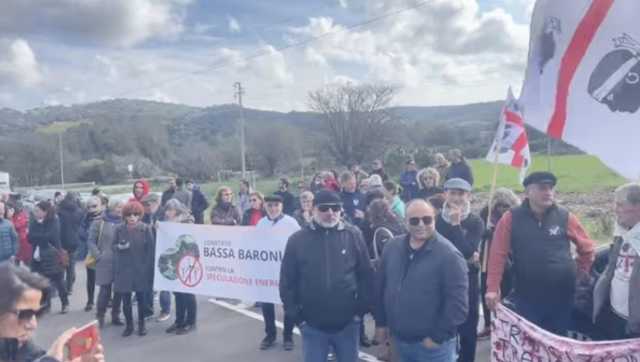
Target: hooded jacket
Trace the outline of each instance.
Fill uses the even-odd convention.
[[[136,181],[135,181],[132,188],[132,192],[133,196],[127,201],[136,201],[141,202],[143,197],[150,193],[151,189],[150,183],[145,179],[140,179]],[[143,193],[140,197],[136,197],[135,192],[135,187],[137,183],[141,183],[143,187]]]

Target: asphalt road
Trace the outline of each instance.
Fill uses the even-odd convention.
[[[152,362],[171,362],[252,361],[277,362],[302,361],[301,352],[301,342],[299,336],[294,337],[296,345],[294,351],[283,351],[281,344],[281,333],[278,337],[278,345],[267,351],[259,351],[258,346],[264,335],[260,310],[252,308],[246,309],[237,308],[232,304],[202,296],[198,300],[198,327],[195,332],[181,336],[165,334],[165,329],[172,323],[172,319],[165,322],[158,322],[154,319],[147,323],[148,335],[142,338],[135,334],[127,338],[121,337],[123,327],[108,326],[101,331],[108,362]],[[65,315],[59,314],[60,306],[58,298],[54,299],[51,313],[40,319],[36,342],[46,350],[55,338],[67,328],[81,326],[95,319],[95,311],[87,312],[83,310],[86,300],[84,267],[78,262],[77,267],[77,279],[71,300],[70,312]],[[477,362],[489,361],[489,342],[483,341],[478,343]],[[376,361],[375,357],[380,350],[374,347],[361,350],[361,361]],[[373,336],[373,321],[368,317],[366,327],[369,335]],[[282,316],[279,312],[278,320],[282,321]],[[157,303],[155,311],[160,311]]]

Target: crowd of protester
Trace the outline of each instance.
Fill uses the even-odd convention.
[[[447,155],[437,154],[435,165],[419,170],[414,159],[408,159],[397,184],[386,172],[381,160],[375,160],[368,174],[358,164],[340,172],[326,170],[299,184],[296,196],[287,177],[279,180],[278,190],[265,196],[242,179],[238,193],[228,186],[220,186],[210,200],[193,181],[173,177],[160,197],[146,180],[135,181],[129,201],[112,201],[97,188],[83,206],[77,193],[71,192],[38,203],[30,215],[17,200],[0,199],[0,261],[3,269],[21,279],[20,291],[29,297],[0,298],[0,331],[6,334],[2,314],[17,314],[12,323],[33,329],[35,314],[51,311],[56,294],[63,314],[69,311],[69,295],[74,292],[76,260],[81,259],[86,273],[86,312],[95,311],[100,327],[123,326],[122,337],[147,335],[147,321],[154,316],[154,298],[160,303],[159,323],[171,319],[171,293],[153,290],[155,235],[158,221],[204,224],[208,212],[208,224],[281,229],[290,235],[281,266],[280,291],[284,312],[283,349],[294,350],[293,328],[301,329],[304,361],[357,361],[358,346],[383,345],[381,359],[399,361],[475,361],[477,340],[490,337],[490,313],[501,302],[543,329],[563,336],[568,332],[579,291],[576,285],[589,285],[592,316],[601,340],[640,337],[640,324],[638,242],[640,238],[640,184],[623,185],[615,192],[617,231],[604,273],[594,276],[595,242],[589,237],[577,216],[555,202],[556,177],[548,172],[534,172],[525,179],[523,200],[511,190],[500,187],[479,213],[472,208],[474,174],[459,149]],[[173,297],[175,317],[166,334],[194,333],[198,324],[196,295],[176,292]],[[258,345],[262,351],[276,346],[275,304],[257,303],[264,317],[265,335]],[[37,356],[27,360],[36,360],[44,355],[28,339],[18,341],[18,352],[23,349]],[[1,335],[0,355],[15,354],[17,348]],[[374,318],[375,336],[366,335],[364,319]],[[104,360],[101,347],[95,360]],[[13,264],[30,268],[35,274]]]

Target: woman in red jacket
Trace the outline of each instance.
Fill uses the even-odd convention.
[[[16,261],[30,266],[33,250],[33,249],[27,238],[28,232],[29,217],[26,211],[24,211],[20,203],[14,203],[16,204],[8,203],[6,210],[6,219],[11,220],[18,235],[19,241],[19,246],[18,253],[16,256]]]

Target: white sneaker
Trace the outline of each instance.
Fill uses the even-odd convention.
[[[162,322],[166,321],[170,318],[170,314],[168,313],[162,313],[158,316],[157,320],[158,322]]]

